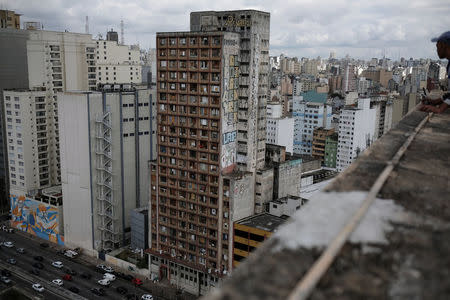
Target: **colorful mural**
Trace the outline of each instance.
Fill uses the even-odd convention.
[[[46,240],[63,245],[64,245],[64,236],[59,234],[59,212],[58,207],[43,203],[30,198],[26,198],[25,196],[10,195],[12,216],[11,226],[15,228],[29,233]]]

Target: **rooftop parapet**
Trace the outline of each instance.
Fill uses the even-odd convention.
[[[314,197],[268,240],[234,271],[231,277],[218,289],[207,295],[204,299],[299,299],[289,298],[323,251],[338,234],[362,203],[377,179],[408,138],[417,133],[398,162],[388,176],[366,214],[309,296],[302,299],[450,299],[450,206],[449,161],[450,145],[450,111],[439,115],[432,115],[419,130],[415,130],[427,115],[422,112],[414,111],[401,120],[399,124],[376,142],[355,161],[349,168],[334,179],[323,192]]]

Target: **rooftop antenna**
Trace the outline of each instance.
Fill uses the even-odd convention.
[[[88,34],[89,34],[89,21],[88,16],[86,16],[85,21],[85,33]]]
[[[124,23],[122,18],[120,23],[121,31],[121,45],[124,45]]]

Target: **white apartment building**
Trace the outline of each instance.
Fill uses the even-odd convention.
[[[55,185],[59,184],[60,178],[59,145],[57,123],[58,125],[58,118],[56,112],[52,107],[47,104],[52,103],[53,99],[50,92],[46,91],[33,90],[25,91],[10,91],[6,90],[4,93],[4,105],[3,109],[5,113],[6,137],[8,153],[10,194],[16,195],[35,194],[35,191]]]
[[[336,164],[336,168],[340,172],[346,169],[356,158],[362,152],[376,139],[375,135],[376,119],[376,109],[370,109],[370,101],[369,97],[364,99],[358,99],[358,106],[346,108],[342,110],[339,118],[338,139],[338,144]]]
[[[367,93],[368,90],[371,85],[371,80],[369,80],[364,77],[359,77],[357,81],[357,85],[358,85],[357,89],[358,93],[362,94]]]
[[[286,147],[286,152],[293,153],[294,122],[294,118],[282,117],[282,105],[278,103],[271,103],[267,105],[267,114],[266,137],[266,143],[284,146]]]
[[[113,84],[136,83],[142,83],[142,70],[139,46],[134,46],[120,45],[116,40],[95,40],[96,46],[97,70],[97,82],[100,84]]]
[[[332,107],[323,103],[307,102],[303,101],[303,96],[295,96],[293,102],[293,116],[295,120],[294,123],[294,139],[293,152],[297,154],[303,154],[312,155],[312,145],[314,128],[318,127],[331,128],[332,111]]]
[[[61,172],[64,203],[64,228],[66,245],[81,247],[88,250],[107,251],[123,246],[129,238],[127,230],[130,226],[130,210],[148,205],[150,181],[148,162],[153,158],[150,149],[153,149],[155,126],[155,107],[153,103],[156,90],[143,89],[117,92],[70,92],[62,94],[58,102],[59,107],[61,146]]]
[[[9,85],[11,89],[3,92],[6,132],[6,142],[7,146],[11,188],[9,193],[20,196],[60,183],[59,156],[57,93],[69,90],[87,90],[95,88],[96,84],[95,73],[95,43],[89,34],[35,30],[19,31],[12,30],[0,32],[0,38],[5,41],[12,41],[20,33],[22,40],[11,45],[4,55],[14,57],[17,52],[16,69],[5,68],[4,75],[15,81]]]

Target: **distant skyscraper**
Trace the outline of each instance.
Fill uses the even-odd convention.
[[[138,46],[131,46],[123,45],[118,43],[118,33],[111,30],[107,34],[107,40],[96,40],[97,60],[97,82],[102,85],[107,84],[121,84],[136,83],[140,84],[142,81],[142,69],[140,55],[140,51]]]
[[[313,135],[315,128],[319,127],[330,128],[331,126],[331,106],[326,105],[326,94],[319,94],[315,92],[309,92],[299,96],[295,96],[293,100],[293,115],[295,119],[294,136],[294,153],[301,154],[312,155]]]
[[[358,107],[348,107],[342,110],[339,118],[338,141],[338,145],[336,167],[338,171],[344,171],[356,158],[360,154],[376,139],[375,134],[376,109],[370,109],[370,99],[366,99],[358,99]]]
[[[20,14],[16,14],[14,11],[4,10],[0,10],[0,28],[7,28],[20,29]]]

